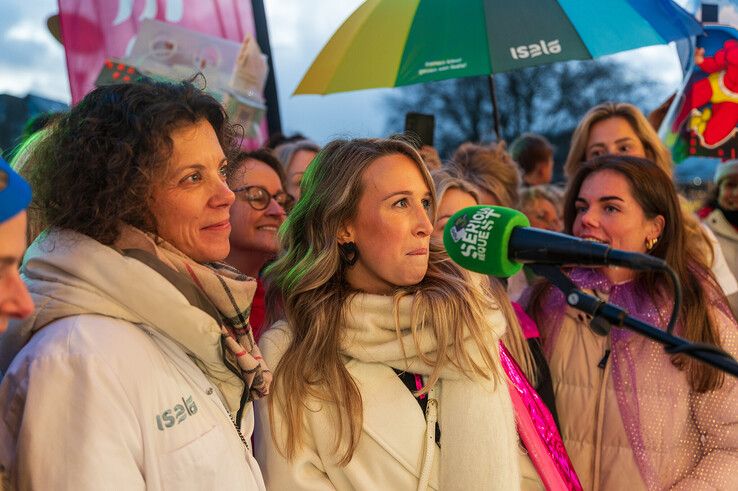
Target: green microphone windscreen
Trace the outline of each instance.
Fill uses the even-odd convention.
[[[452,260],[464,268],[476,272],[499,277],[509,277],[518,272],[522,267],[522,263],[511,261],[508,257],[508,244],[513,230],[517,227],[529,227],[530,223],[527,217],[520,212],[509,208],[494,206],[479,205],[465,208],[454,214],[448,221],[445,227],[443,241],[447,252]]]

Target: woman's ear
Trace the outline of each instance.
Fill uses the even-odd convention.
[[[352,224],[345,223],[340,226],[336,235],[337,240],[339,244],[346,244],[344,243],[354,242],[355,235]]]
[[[665,225],[665,220],[662,215],[658,215],[653,219],[651,221],[651,234],[649,234],[649,237],[660,238],[663,232]]]

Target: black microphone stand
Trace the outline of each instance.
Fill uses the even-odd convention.
[[[602,325],[601,318],[614,326],[628,328],[665,346],[665,351],[669,354],[683,353],[706,363],[738,378],[738,362],[727,353],[712,345],[701,343],[693,343],[629,316],[627,312],[620,308],[579,290],[573,282],[554,265],[528,263],[527,267],[537,274],[546,278],[560,290],[564,293],[568,305],[593,316],[593,326],[598,334],[607,335],[607,330],[595,328]]]

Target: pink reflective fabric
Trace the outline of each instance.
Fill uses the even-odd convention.
[[[539,331],[535,323],[531,317],[527,314],[519,303],[513,301],[512,304],[514,311],[519,322],[524,335],[526,339],[536,338],[540,337]]]
[[[508,387],[515,411],[518,433],[527,450],[533,464],[547,490],[583,490],[567,452],[552,416],[517,364],[501,342],[500,344],[500,359],[509,381]]]

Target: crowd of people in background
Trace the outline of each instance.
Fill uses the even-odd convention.
[[[714,192],[695,215],[674,187],[670,154],[641,110],[627,103],[605,103],[590,109],[574,131],[565,165],[567,183],[553,183],[554,147],[542,136],[526,132],[510,143],[463,142],[446,161],[434,150],[402,137],[335,140],[321,147],[302,135],[273,135],[262,148],[244,152],[221,104],[189,83],[142,82],[98,87],[67,112],[48,119],[24,137],[10,164],[0,165],[0,489],[497,489],[501,490],[738,489],[738,384],[735,378],[683,354],[667,355],[660,344],[618,326],[606,326],[569,306],[558,288],[526,267],[507,279],[481,275],[456,265],[444,250],[444,230],[455,213],[473,206],[507,207],[523,212],[531,226],[666,260],[683,287],[674,334],[738,356],[738,160],[718,165]],[[663,330],[675,306],[672,283],[663,274],[616,267],[562,268],[574,285]]]

